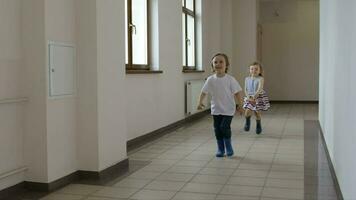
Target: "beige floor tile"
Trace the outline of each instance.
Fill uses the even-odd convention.
[[[232,173],[233,175],[234,169],[229,169],[213,168],[203,168],[200,172],[199,170],[199,174],[208,175],[217,175],[230,176]]]
[[[139,200],[168,200],[172,198],[175,194],[177,192],[167,191],[162,191],[146,190],[142,190],[138,192],[131,197],[130,198],[130,199]]]
[[[164,153],[160,155],[156,158],[163,159],[181,159],[185,157],[186,157],[187,154],[172,154]]]
[[[194,161],[202,160],[209,161],[214,158],[214,156],[209,154],[210,155],[206,155],[198,154],[194,152],[193,153],[185,157],[185,160],[196,160]]]
[[[151,180],[155,178],[161,174],[162,173],[156,172],[151,172],[141,171],[142,170],[138,171],[130,175],[128,178],[144,179],[148,179]]]
[[[154,164],[150,164],[146,166],[141,169],[141,171],[156,172],[160,172],[160,173],[165,171],[169,169],[171,166],[172,165],[168,165]]]
[[[216,195],[214,194],[210,194],[194,193],[182,192],[178,192],[174,197],[172,200],[215,200]]]
[[[296,172],[291,172],[275,171],[271,171],[268,176],[268,178],[283,179],[304,179],[304,173]]]
[[[43,200],[79,200],[84,198],[84,196],[79,195],[63,194],[57,193],[53,193],[51,194],[46,196],[40,199]]]
[[[171,191],[179,191],[185,184],[185,182],[169,181],[152,181],[152,182],[147,185],[146,185],[144,189],[149,190],[154,190]]]
[[[195,174],[201,170],[201,168],[200,167],[186,166],[174,166],[172,167],[166,172],[171,173],[182,173]]]
[[[111,187],[84,185],[71,185],[47,196],[47,200],[75,200],[79,199],[96,200],[143,200],[147,199],[154,200],[261,200],[278,200],[303,199],[304,189],[304,118],[317,119],[317,106],[303,105],[288,105],[274,104],[269,111],[265,112],[263,116],[263,135],[254,134],[255,122],[253,120],[251,132],[243,132],[244,120],[238,117],[234,118],[231,126],[233,131],[232,142],[235,152],[235,156],[231,158],[215,158],[216,144],[212,126],[213,121],[211,116],[205,118],[187,126],[182,127],[175,131],[134,151],[128,153],[131,160],[151,161],[152,162]]]
[[[261,192],[263,188],[262,187],[248,186],[229,185],[225,185],[221,192],[219,193],[224,194],[230,195],[245,196],[260,196]]]
[[[149,153],[160,154],[166,151],[168,149],[162,148],[151,148],[147,147],[149,148],[144,148],[138,151],[137,153]]]
[[[266,171],[270,169],[271,167],[271,165],[267,164],[256,164],[246,163],[242,162],[238,167],[238,169],[254,170],[259,170]]]
[[[184,147],[182,148],[186,147],[194,149],[198,148],[201,144],[204,144],[201,142],[191,142],[188,137],[188,141],[187,139],[185,142],[178,145],[175,147]]]
[[[183,188],[181,191],[186,192],[202,193],[215,194],[219,193],[219,192],[223,186],[222,184],[211,184],[193,183],[187,183]]]
[[[152,165],[169,165],[171,166],[178,162],[180,159],[153,159],[151,162]]]
[[[216,199],[217,200],[259,200],[259,197],[245,196],[228,195],[227,195],[218,195]]]
[[[265,188],[266,187],[275,187],[286,188],[299,189],[303,189],[304,187],[304,180],[299,180],[301,179],[296,180],[290,179],[274,179],[268,178],[266,182]]]
[[[232,175],[235,176],[252,177],[259,178],[263,178],[267,177],[268,173],[269,173],[268,171],[256,170],[251,170],[239,169]]]
[[[296,189],[275,188],[269,188],[265,187],[263,190],[262,195],[262,197],[282,198],[299,199],[304,199],[304,190]]]
[[[227,161],[221,160],[213,160],[209,162],[206,166],[206,167],[211,168],[222,168],[235,169],[239,166],[240,162],[240,160]]]
[[[92,196],[101,197],[118,198],[128,198],[133,194],[139,190],[135,188],[127,188],[109,187],[104,187],[104,188],[98,191],[91,195]]]
[[[151,182],[151,180],[143,179],[126,178],[121,181],[113,185],[113,187],[120,187],[135,188],[140,189],[142,188],[150,182]]]
[[[130,200],[127,198],[118,198],[112,199],[114,198],[99,197],[88,197],[83,200]]]
[[[254,147],[250,149],[249,152],[250,153],[263,153],[261,152],[266,153],[275,153],[277,149],[275,148],[266,148],[260,147],[262,148],[256,148]]]
[[[86,195],[91,194],[103,188],[102,186],[87,185],[81,184],[71,184],[57,191],[56,193],[70,194],[81,195]]]
[[[231,177],[227,183],[225,184],[232,185],[239,185],[250,186],[254,186],[263,187],[265,183],[265,178],[258,178],[250,177],[246,177],[234,176],[236,177]]]
[[[194,175],[195,174],[190,174],[174,173],[164,173],[162,174],[156,178],[156,180],[167,181],[173,181],[188,182]]]
[[[275,153],[256,153],[250,152],[244,157],[248,157],[257,159],[262,158],[269,159],[273,159],[275,155],[273,154]]]
[[[291,156],[292,157],[276,157],[273,162],[273,164],[280,165],[304,165],[304,158],[295,157]]]
[[[186,156],[190,154],[190,152],[191,154],[193,150],[188,150],[190,149],[186,150],[183,149],[177,150],[173,148],[171,149],[166,151],[164,154],[169,155],[175,156],[176,155],[182,155]]]
[[[241,163],[242,165],[242,163],[249,164],[264,165],[271,165],[273,161],[273,159],[267,159],[269,160],[263,159],[254,159],[246,157],[244,157]]]
[[[136,153],[135,153],[131,155],[130,154],[130,158],[135,159],[152,159],[157,157],[162,154],[152,153],[146,153],[142,152],[138,152]]]
[[[299,172],[304,173],[304,165],[279,165],[273,164],[271,168],[271,171],[280,171]]]
[[[205,175],[197,175],[189,182],[196,183],[200,183],[221,184],[225,184],[229,178],[229,176],[221,176]]]
[[[201,147],[192,152],[192,154],[202,155],[206,155],[211,157],[215,156],[216,151],[216,147],[215,146],[213,147]]]
[[[180,161],[179,161],[174,165],[179,166],[188,166],[199,167],[203,167],[209,162],[207,161],[202,161],[186,160],[182,160]]]

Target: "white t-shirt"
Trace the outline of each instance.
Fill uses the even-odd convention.
[[[212,98],[211,101],[211,115],[222,115],[233,116],[236,110],[236,105],[234,95],[242,90],[240,85],[232,75],[226,74],[222,77],[218,77],[216,74],[209,76],[202,89],[202,93],[210,94]]]

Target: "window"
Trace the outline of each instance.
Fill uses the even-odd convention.
[[[195,47],[196,47],[195,26],[195,0],[182,0],[182,8],[183,14],[182,12],[183,30],[182,32],[183,36],[183,70],[196,70],[196,51]]]
[[[149,70],[149,66],[148,51],[149,46],[148,39],[148,34],[149,30],[148,25],[148,0],[126,0],[125,7],[125,26],[126,30],[125,34],[126,50],[126,70]]]

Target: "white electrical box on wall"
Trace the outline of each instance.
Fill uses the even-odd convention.
[[[59,96],[70,95],[74,95],[76,91],[76,70],[75,47],[74,45],[54,42],[50,41],[48,44],[49,66],[48,64],[49,80],[49,96],[54,97]]]

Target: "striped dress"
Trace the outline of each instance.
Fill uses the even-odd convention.
[[[254,96],[256,93],[258,89],[260,83],[262,79],[262,77],[246,77],[245,82],[245,84],[246,92],[248,96],[244,98],[244,103],[243,108],[245,109],[249,109],[255,111],[267,111],[270,106],[269,100],[267,95],[265,91],[263,89],[261,92],[254,101],[250,98],[250,96]]]

